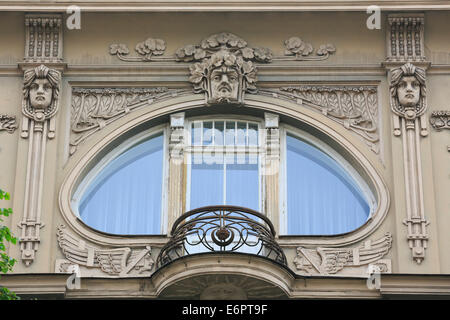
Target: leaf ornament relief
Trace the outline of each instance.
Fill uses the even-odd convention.
[[[13,133],[16,129],[18,127],[15,116],[4,115],[0,115],[0,131],[5,131],[9,133]]]
[[[109,53],[112,55],[116,55],[120,60],[130,62],[137,62],[144,61],[142,62],[151,61],[156,61],[155,57],[163,55],[165,53],[166,45],[164,40],[160,39],[149,38],[139,43],[135,46],[135,50],[138,55],[133,57],[128,56],[130,52],[127,45],[121,43],[117,44],[111,44],[110,46]],[[159,60],[167,60],[167,58],[159,58]],[[169,58],[169,60],[173,60],[173,58]]]
[[[157,101],[174,97],[188,92],[187,90],[177,89],[169,89],[165,87],[158,87],[154,88],[73,88],[72,93],[71,123],[70,155],[74,154],[81,143],[94,133],[100,130],[110,123],[124,116],[133,110],[150,105]]]
[[[430,123],[435,130],[439,131],[443,129],[450,129],[450,110],[444,111],[446,110],[440,110],[438,111],[433,111],[431,114],[430,119]]]
[[[283,87],[276,89],[269,89],[259,90],[259,94],[275,97],[292,101],[301,106],[308,107],[319,112],[342,125],[356,134],[367,144],[374,153],[379,154],[378,104],[377,91],[377,86],[310,86],[306,86],[287,87]]]
[[[293,60],[298,61],[315,61],[326,60],[331,54],[335,53],[336,49],[333,44],[328,44],[320,45],[319,49],[317,49],[314,56],[314,49],[312,44],[305,42],[298,37],[292,37],[284,41],[285,51],[285,56],[294,56]],[[285,58],[277,58],[279,59],[288,60]]]

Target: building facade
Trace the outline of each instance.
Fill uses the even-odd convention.
[[[84,299],[89,298],[199,299],[397,298],[450,296],[450,197],[450,90],[449,2],[444,1],[344,2],[243,3],[159,3],[93,2],[75,7],[42,2],[21,6],[12,1],[0,1],[1,74],[0,187],[11,193],[11,200],[1,206],[12,207],[14,214],[4,221],[19,240],[6,251],[17,260],[14,271],[1,277],[0,283],[23,297]]]

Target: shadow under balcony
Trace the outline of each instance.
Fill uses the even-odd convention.
[[[255,255],[268,259],[287,267],[286,257],[275,239],[275,230],[269,219],[260,213],[250,209],[236,206],[209,206],[192,210],[179,217],[175,222],[171,231],[171,239],[161,250],[157,258],[156,265],[157,269],[161,268],[175,260],[195,254],[218,253],[237,253]]]

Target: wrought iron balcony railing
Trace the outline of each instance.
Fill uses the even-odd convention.
[[[273,225],[267,217],[255,211],[246,208],[233,206],[208,206],[189,211],[176,220],[171,231],[171,238],[167,244],[163,247],[156,261],[157,269],[175,260],[192,254],[210,252],[238,252],[256,255],[271,259],[284,265],[287,265],[285,255],[275,240],[275,233]]]

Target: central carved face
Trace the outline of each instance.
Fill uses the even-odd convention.
[[[419,102],[420,96],[420,82],[413,76],[404,76],[398,84],[397,89],[398,100],[400,105],[404,107],[412,107],[416,106]]]
[[[45,109],[49,107],[52,101],[52,95],[53,91],[52,87],[50,83],[47,79],[35,79],[30,86],[29,94],[31,106],[37,109]]]
[[[238,100],[239,80],[239,76],[238,72],[234,69],[226,66],[221,66],[221,67],[214,69],[211,73],[210,79],[211,83],[211,100],[217,102],[223,102],[234,101]]]

